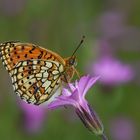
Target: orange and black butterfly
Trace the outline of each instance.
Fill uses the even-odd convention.
[[[12,42],[8,42],[0,44],[0,54],[3,64],[6,68],[12,80],[13,87],[16,94],[20,96],[20,98],[26,101],[26,102],[38,105],[47,101],[53,96],[62,83],[65,83],[70,82],[73,76],[76,71],[75,67],[76,65],[76,58],[74,54],[82,43],[84,39],[82,39],[80,43],[76,49],[71,57],[66,58],[62,58],[61,56],[54,52],[36,45],[29,43]]]

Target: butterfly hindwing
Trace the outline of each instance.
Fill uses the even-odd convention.
[[[61,83],[61,75],[64,70],[63,67],[63,65],[55,61],[46,60],[40,60],[32,59],[34,60],[30,60],[22,61],[18,62],[16,66],[10,72],[14,89],[14,90],[21,98],[29,103],[32,103],[37,105],[42,103],[48,100],[53,94],[60,85]]]

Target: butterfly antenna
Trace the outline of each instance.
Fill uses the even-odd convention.
[[[82,38],[80,42],[73,53],[71,57],[74,56],[74,55],[80,47],[84,41],[85,37],[86,36],[82,36]]]

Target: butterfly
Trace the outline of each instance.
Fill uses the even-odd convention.
[[[50,50],[46,49],[34,44],[29,43],[13,42],[8,42],[0,44],[0,56],[2,60],[3,64],[8,72],[12,80],[14,91],[20,98],[28,103],[34,104],[35,105],[39,105],[51,99],[51,98],[55,93],[58,88],[63,84],[61,83],[66,83],[70,82],[76,72],[77,73],[76,68],[75,70],[76,62],[76,58],[75,53],[82,43],[84,39],[82,39],[80,43],[74,52],[71,57],[66,58],[62,58],[61,56],[54,52]]]

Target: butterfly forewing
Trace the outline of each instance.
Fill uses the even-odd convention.
[[[56,61],[62,64],[64,64],[65,63],[63,59],[64,58],[62,58],[57,54],[51,51],[38,46],[33,44],[28,43],[12,42],[7,42],[0,45],[0,53],[3,63],[8,71],[12,70],[18,62],[26,60],[35,59],[40,59]]]

